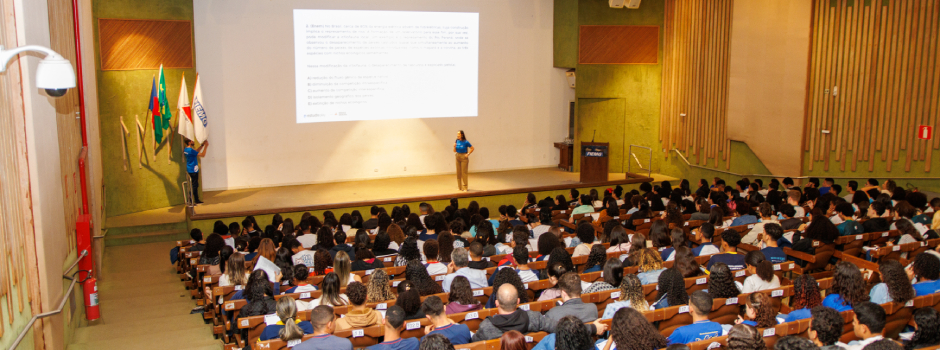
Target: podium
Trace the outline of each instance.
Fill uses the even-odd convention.
[[[608,174],[609,164],[608,153],[609,143],[605,142],[581,142],[580,175],[580,183],[604,182],[608,180]]]

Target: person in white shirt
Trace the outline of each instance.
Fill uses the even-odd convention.
[[[791,190],[787,192],[788,197],[787,199],[787,203],[793,206],[796,212],[796,213],[793,217],[797,218],[801,218],[805,216],[805,211],[803,207],[799,203],[802,193],[797,190]]]
[[[450,292],[450,287],[454,279],[458,276],[464,276],[468,281],[472,289],[484,288],[488,286],[485,270],[477,269],[473,269],[469,267],[469,253],[467,249],[463,248],[455,248],[450,256],[452,260],[448,267],[448,273],[444,278],[442,282],[442,287],[445,292]]]
[[[317,235],[310,232],[311,228],[310,224],[308,220],[302,220],[299,225],[301,230],[296,239],[303,245],[304,249],[309,249],[315,245],[317,241]]]
[[[751,293],[764,290],[776,288],[780,287],[780,282],[778,277],[774,274],[773,265],[769,260],[768,261],[760,250],[755,250],[748,253],[745,257],[746,269],[751,275],[746,278],[743,284],[742,293]]]
[[[302,264],[308,267],[313,267],[315,260],[314,261],[315,252],[310,250],[305,249],[300,242],[296,239],[290,239],[282,244],[293,252],[292,261],[294,265]]]
[[[886,312],[880,305],[867,301],[856,304],[853,308],[854,312],[852,324],[855,336],[863,340],[857,341],[853,341],[843,347],[849,350],[862,350],[867,345],[884,339],[882,333],[886,323]]]
[[[538,216],[531,214],[527,215],[529,230],[531,231],[533,240],[537,243],[540,236],[545,233],[548,232],[551,227],[552,221],[551,216],[551,208],[547,207],[540,210]]]
[[[424,264],[429,275],[439,275],[448,273],[448,269],[447,265],[438,261],[439,247],[438,241],[435,239],[430,239],[432,240],[425,241],[423,245],[423,250],[426,261]]]
[[[582,223],[577,226],[577,236],[582,244],[576,246],[572,254],[572,258],[584,255],[588,255],[596,239],[595,231],[594,226],[588,223]]]
[[[764,233],[764,226],[768,223],[779,223],[776,217],[776,215],[771,204],[766,202],[760,204],[758,210],[761,217],[759,222],[755,224],[751,230],[743,237],[741,242],[746,244],[755,245],[759,244],[760,239],[757,237],[762,233]]]

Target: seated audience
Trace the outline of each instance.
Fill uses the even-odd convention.
[[[422,338],[417,350],[455,350],[454,344],[445,336],[441,334],[431,334]]]
[[[310,322],[313,328],[313,337],[293,347],[294,350],[353,350],[351,340],[333,335],[334,330],[334,311],[331,306],[321,305],[314,308],[310,315]]]
[[[290,250],[293,254],[291,258],[293,264],[302,264],[309,267],[314,267],[314,260],[315,252],[304,248],[299,240],[290,238],[289,238],[282,242],[282,247],[285,247]]]
[[[627,307],[618,310],[613,316],[612,326],[610,332],[611,336],[607,341],[603,349],[606,350],[616,349],[621,350],[638,350],[659,349],[664,347],[668,344],[668,340],[637,310]]]
[[[937,280],[940,278],[940,259],[935,255],[927,253],[923,253],[917,255],[912,266],[908,268],[908,277],[917,279],[917,283],[913,284],[917,296],[921,296],[940,292],[940,281]]]
[[[496,264],[484,259],[484,246],[480,241],[475,241],[470,244],[469,249],[470,260],[467,267],[478,270],[484,270],[487,268],[495,266]]]
[[[562,275],[563,275],[568,271],[563,263],[559,262],[550,262],[546,270],[550,284],[554,287],[543,290],[538,300],[539,301],[561,298],[561,291],[558,286],[558,282]]]
[[[709,270],[708,288],[707,291],[712,298],[728,298],[737,297],[740,293],[741,286],[734,279],[734,277],[727,264],[719,262],[720,263],[713,264]]]
[[[577,317],[583,322],[591,322],[597,319],[597,308],[595,304],[583,302],[581,298],[581,280],[579,274],[572,272],[568,272],[561,277],[558,284],[561,291],[561,296],[562,304],[552,308],[545,314],[553,323],[566,316],[573,316]]]
[[[886,312],[880,305],[867,301],[863,301],[853,306],[854,313],[852,327],[856,337],[862,340],[850,342],[845,348],[848,350],[861,350],[870,344],[878,341],[884,339],[882,333],[886,323]]]
[[[374,239],[373,244],[372,251],[373,255],[380,258],[386,256],[394,255],[398,253],[397,249],[392,248],[392,243],[391,238],[387,232],[388,231],[380,231]],[[394,225],[389,227],[389,231],[390,230],[398,225]]]
[[[347,287],[346,292],[349,302],[350,308],[344,316],[336,321],[336,329],[341,330],[353,328],[365,328],[380,323],[382,316],[379,312],[366,306],[367,292],[367,287],[359,282],[352,282]]]
[[[755,292],[748,295],[745,300],[745,309],[744,315],[740,315],[736,322],[739,324],[746,324],[754,327],[763,328],[772,327],[777,324],[775,317],[777,313],[773,307],[771,298],[768,295],[761,292]]]
[[[840,261],[835,266],[832,285],[823,301],[823,306],[830,307],[840,312],[852,309],[859,303],[869,301],[869,297],[866,291],[866,284],[858,267],[850,262],[844,261]]]
[[[706,271],[697,261],[690,248],[683,246],[679,246],[674,252],[674,256],[676,257],[674,266],[677,268],[684,278],[696,277],[706,275]]]
[[[514,270],[519,276],[523,283],[534,282],[540,280],[539,272],[528,267],[529,251],[524,245],[516,245],[513,249],[512,257],[516,265]]]
[[[514,330],[524,334],[539,331],[551,332],[555,329],[553,320],[538,312],[518,309],[519,299],[520,294],[512,284],[503,284],[496,290],[495,295],[496,314],[486,317],[479,325],[477,330],[472,337],[473,342],[498,338],[505,332]]]
[[[395,262],[394,266],[403,266],[407,265],[411,261],[421,261],[421,253],[418,248],[417,239],[409,236],[403,241],[402,246],[399,251],[399,254]]]
[[[401,338],[401,333],[404,329],[405,323],[408,319],[405,311],[400,306],[396,305],[391,307],[386,311],[384,320],[382,320],[384,332],[383,342],[367,348],[371,350],[410,350],[417,349],[420,343],[418,338]]]
[[[384,263],[374,255],[372,251],[363,246],[356,249],[355,261],[351,262],[351,271],[364,271],[385,268]]]
[[[527,347],[525,336],[518,331],[513,330],[505,333],[500,337],[500,350],[528,350],[528,345]],[[563,199],[564,197],[560,195]]]
[[[402,291],[400,288],[395,305],[401,307],[405,313],[405,319],[408,320],[421,319],[426,317],[426,316],[421,309],[421,303],[420,296],[415,289],[409,289]],[[403,283],[398,286],[400,287],[405,283]]]
[[[283,293],[298,293],[309,292],[317,290],[317,287],[306,283],[308,275],[308,268],[302,264],[293,266],[292,281],[293,287],[288,289]]]
[[[341,230],[337,230],[337,232],[333,234],[333,237],[335,244],[329,251],[332,257],[336,260],[336,254],[341,251],[346,253],[348,257],[349,256],[355,256],[355,248],[352,246],[346,243],[347,235]]]
[[[805,319],[812,317],[811,311],[822,303],[820,293],[817,282],[813,276],[808,274],[796,275],[792,281],[793,283],[794,294],[792,298],[792,303],[791,312],[785,317],[784,322],[790,322]]]
[[[740,242],[740,235],[737,231],[730,229],[724,230],[721,234],[722,240],[720,247],[721,253],[711,256],[707,266],[710,268],[714,263],[721,262],[725,263],[733,271],[741,270],[745,268],[745,257],[737,252],[737,246]]]
[[[286,342],[293,340],[301,339],[304,334],[313,334],[313,327],[309,321],[301,321],[297,316],[297,310],[294,298],[288,297],[281,297],[276,304],[277,314],[279,321],[275,324],[265,326],[259,339],[263,341],[278,338]]]
[[[882,282],[875,285],[869,293],[870,300],[877,304],[882,304],[894,301],[903,304],[914,298],[915,292],[910,279],[906,273],[903,266],[896,260],[885,260],[879,263],[879,271]]]
[[[905,349],[918,349],[940,345],[940,313],[936,310],[930,307],[922,307],[913,312],[914,333],[910,341],[906,344]]]
[[[245,256],[239,253],[235,253],[227,260],[225,272],[219,277],[218,285],[221,287],[232,286],[244,286],[247,282],[249,274],[245,266]]]
[[[674,268],[665,270],[660,276],[658,283],[658,293],[654,307],[656,309],[661,309],[666,307],[687,304],[689,297],[686,291],[684,279],[679,271]]]
[[[782,227],[779,224],[771,223],[764,226],[764,233],[761,237],[761,251],[767,260],[768,260],[773,264],[779,264],[787,261],[787,257],[783,250],[779,246],[780,240],[787,240],[783,236],[784,232]]]
[[[468,266],[470,262],[467,249],[463,248],[455,248],[451,254],[451,261],[448,267],[448,273],[444,278],[442,282],[442,288],[444,292],[450,292],[450,288],[453,281],[457,276],[462,276],[469,282],[472,289],[486,288],[488,284],[485,271],[478,269],[473,269]]]
[[[662,273],[666,270],[663,266],[663,262],[659,253],[652,249],[648,248],[645,248],[637,252],[637,256],[636,263],[639,269],[637,276],[644,285],[657,283]]]
[[[692,251],[695,256],[699,256],[716,254],[720,252],[719,248],[712,243],[712,239],[715,231],[715,226],[710,223],[703,223],[701,226],[693,230],[693,235],[701,235],[704,242],[698,246],[692,249]]]
[[[736,218],[732,222],[730,226],[739,226],[743,225],[756,224],[758,221],[757,217],[751,214],[751,204],[747,200],[741,199],[735,200],[735,210]]]
[[[320,298],[312,300],[310,303],[311,308],[318,305],[339,306],[348,305],[349,300],[346,294],[340,293],[341,284],[339,276],[336,273],[332,272],[323,277],[321,284],[322,292]]]
[[[755,251],[747,252],[745,259],[747,272],[752,274],[745,279],[743,284],[742,293],[751,293],[764,290],[776,288],[780,287],[780,282],[778,277],[774,272],[773,265],[770,261],[765,259],[764,254],[760,251]]]
[[[241,296],[247,301],[247,304],[241,308],[240,316],[245,317],[272,314],[276,312],[276,304],[272,285],[266,273],[262,270],[255,270],[250,275],[245,288]],[[234,296],[233,299],[238,299]]]
[[[820,348],[813,343],[809,339],[798,336],[791,335],[785,336],[777,340],[774,346],[774,350],[817,350]]]
[[[582,223],[578,225],[576,230],[577,236],[581,243],[576,246],[572,254],[572,257],[576,257],[589,254],[594,243],[595,239],[595,231],[593,226],[588,223]],[[593,206],[591,210],[593,211]]]
[[[623,264],[618,258],[611,258],[606,261],[602,275],[602,280],[592,283],[588,288],[584,289],[583,293],[588,294],[608,290],[615,289],[620,286],[623,275]]]
[[[619,287],[620,291],[620,296],[617,301],[606,305],[602,319],[611,319],[618,310],[622,308],[631,308],[643,312],[651,310],[650,304],[646,301],[642,286],[635,274],[630,274],[623,277],[622,281]]]
[[[430,296],[424,300],[421,307],[426,316],[432,324],[427,326],[425,331],[426,337],[436,334],[440,334],[446,337],[454,345],[466,344],[471,342],[471,334],[467,325],[456,323],[449,318],[447,316],[443,302],[438,296]]]
[[[865,233],[865,229],[862,224],[854,220],[855,212],[854,206],[850,203],[842,203],[835,206],[836,215],[843,221],[837,226],[840,236],[847,236]]]
[[[367,302],[370,303],[381,302],[391,300],[395,298],[394,294],[391,292],[390,288],[389,277],[385,270],[378,269],[374,271],[369,280],[367,288]]]
[[[761,332],[752,326],[744,324],[737,324],[732,327],[728,333],[727,341],[729,350],[766,350],[766,344],[763,339]]]
[[[494,275],[493,281],[493,290],[496,291],[504,284],[512,284],[519,292],[520,290],[519,297],[521,303],[525,303],[529,302],[528,295],[524,284],[514,270],[510,269],[498,269]],[[486,304],[486,308],[494,308],[497,296],[496,293],[492,293]]]
[[[674,330],[668,338],[669,343],[674,344],[679,343],[684,344],[716,337],[722,335],[722,328],[720,324],[716,322],[709,321],[708,316],[712,309],[713,299],[709,294],[704,291],[695,291],[689,298],[689,311],[692,317],[693,324],[680,327]]]
[[[585,268],[581,273],[589,273],[601,271],[603,269],[603,265],[607,259],[606,256],[607,256],[606,251],[603,245],[599,244],[592,247],[588,256],[587,263],[585,264]]]
[[[844,319],[837,311],[831,308],[823,306],[817,306],[811,309],[812,316],[807,334],[810,340],[822,350],[844,350],[841,346],[837,345],[842,334]]]
[[[427,262],[423,264],[426,270],[429,275],[438,275],[447,273],[447,265],[438,261],[439,245],[437,239],[426,240],[423,246],[423,251]]]
[[[414,284],[418,293],[422,296],[425,296],[444,292],[443,291],[442,287],[436,283],[422,264],[416,260],[408,261],[405,272],[406,279]]]
[[[448,298],[449,302],[446,307],[446,314],[450,314],[474,311],[482,309],[483,305],[475,298],[468,279],[464,276],[457,276],[451,281],[449,294]]]

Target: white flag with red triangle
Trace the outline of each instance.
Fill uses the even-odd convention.
[[[177,107],[179,112],[178,132],[180,134],[184,137],[191,140],[195,140],[194,124],[192,118],[189,95],[185,77],[185,75],[183,75],[178,101],[178,105]]]

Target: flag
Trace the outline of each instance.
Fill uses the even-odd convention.
[[[195,140],[194,128],[191,111],[188,91],[185,79],[183,75],[178,101],[178,106],[177,106],[179,115],[178,130],[179,134],[191,140]]]
[[[201,143],[206,140],[208,135],[207,130],[207,115],[204,106],[204,102],[202,94],[199,75],[197,75],[194,91],[194,95],[191,107],[192,108],[191,113],[197,117],[194,120],[194,127],[195,141]]]
[[[170,109],[169,104],[166,93],[166,81],[164,71],[161,63],[158,81],[158,90],[159,106],[160,114],[162,118],[162,127],[166,129],[171,127],[170,123],[172,116],[172,112]]]
[[[155,77],[152,81],[152,88],[151,92],[149,105],[148,109],[148,113],[150,116],[154,134],[154,140],[162,140],[163,136],[163,120],[160,113],[159,103],[157,90],[156,85],[156,81]]]

